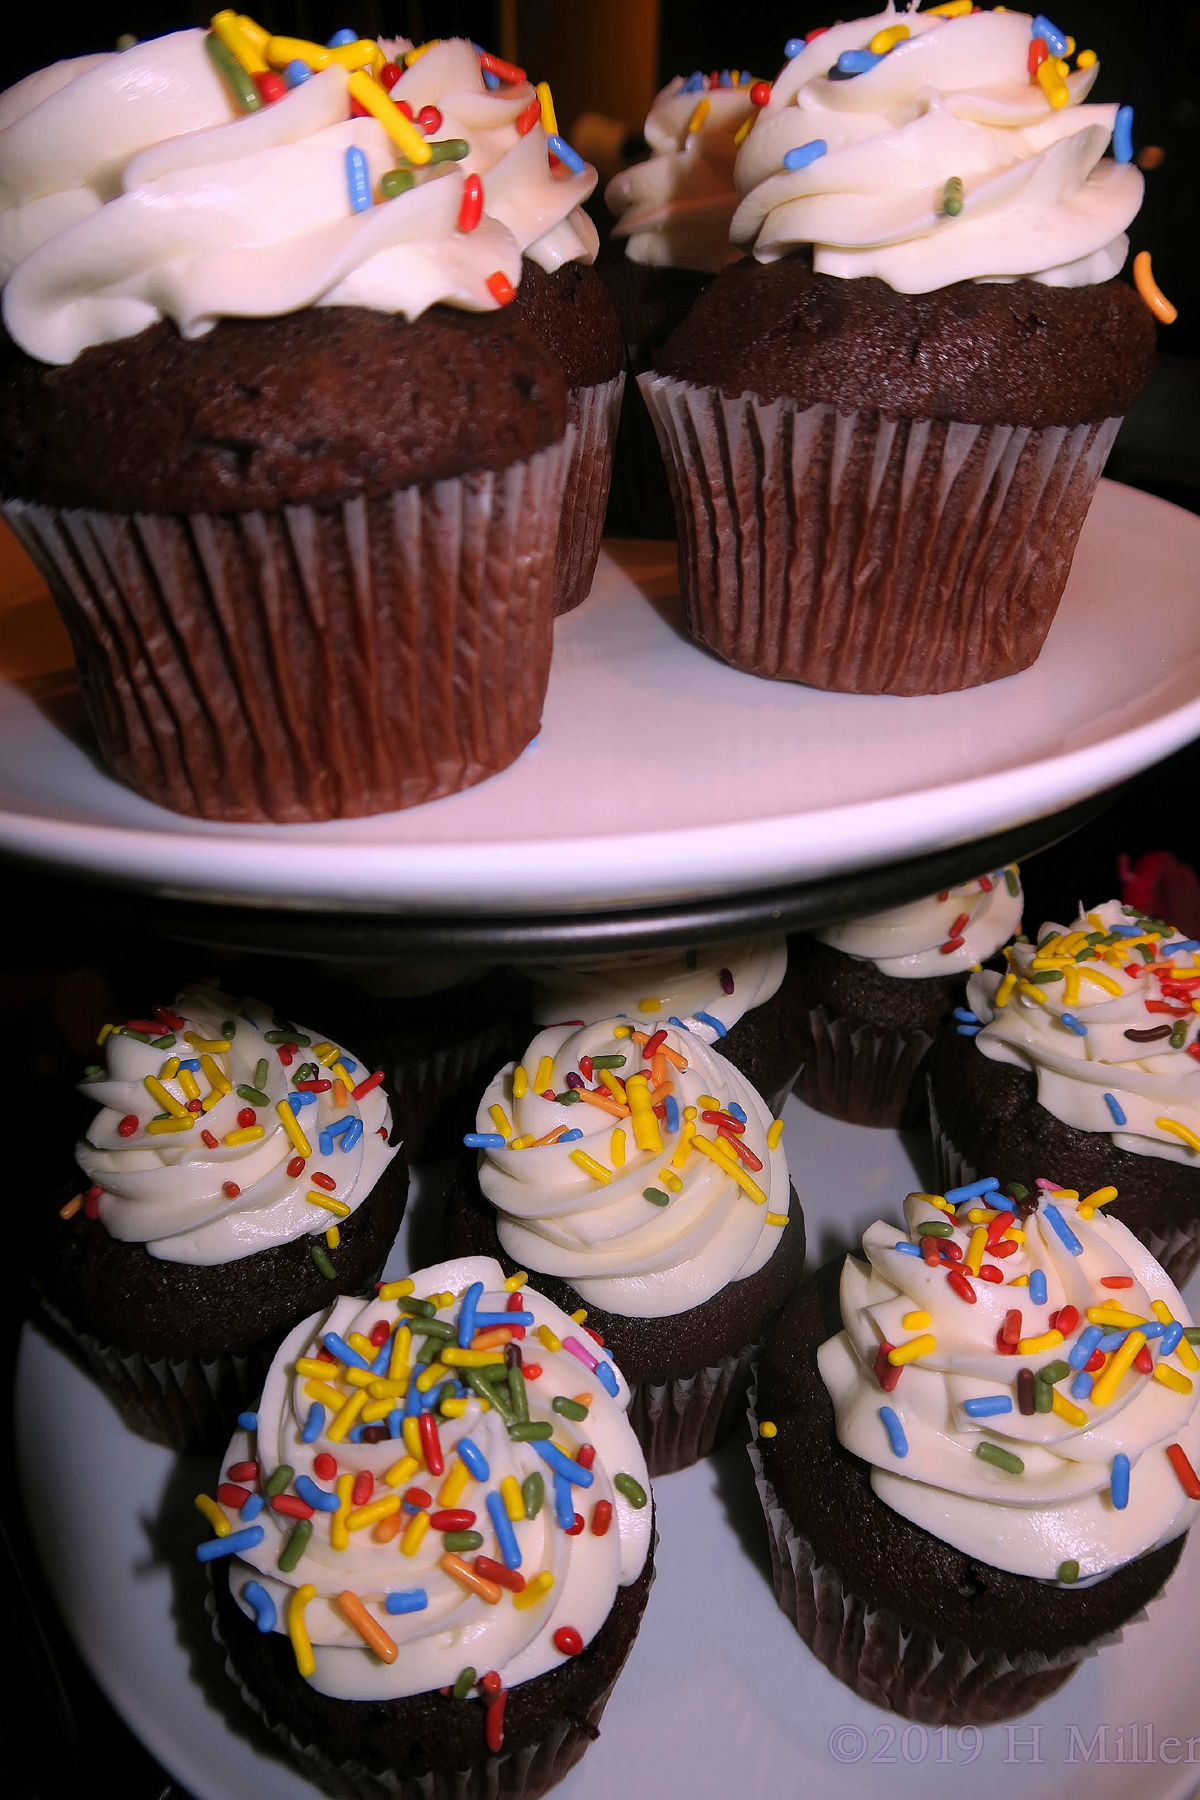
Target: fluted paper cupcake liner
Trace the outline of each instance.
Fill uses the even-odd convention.
[[[906,1119],[914,1077],[933,1040],[923,1029],[907,1034],[866,1024],[853,1027],[844,1017],[829,1018],[824,1006],[810,1008],[806,1016],[807,1057],[792,1090],[809,1106],[829,1116],[852,1123],[880,1127],[897,1127]]]
[[[1134,1234],[1160,1265],[1177,1288],[1182,1289],[1200,1264],[1200,1215],[1185,1225],[1172,1225],[1169,1230],[1159,1231],[1149,1227],[1134,1228]],[[980,1172],[964,1157],[941,1127],[931,1090],[928,1099],[936,1188],[938,1193],[980,1179]],[[1119,1219],[1121,1212],[1119,1201],[1106,1209]]]
[[[498,473],[481,473],[321,509],[303,506],[237,513],[173,515],[102,513],[6,501],[2,512],[43,574],[70,633],[83,694],[102,755],[113,771],[145,797],[178,812],[223,821],[295,823],[402,809],[463,789],[510,765],[539,729],[552,645],[553,553],[573,428],[562,441]]]
[[[640,1382],[633,1387],[628,1417],[643,1450],[652,1479],[689,1466],[709,1455],[730,1433],[736,1423],[752,1366],[761,1348],[756,1343],[723,1358],[719,1364],[662,1383]]]
[[[563,496],[554,583],[554,612],[556,617],[572,610],[586,599],[593,581],[603,532],[613,466],[613,456],[625,382],[624,371],[608,382],[572,389],[568,395],[568,417],[577,434],[567,474]]]
[[[742,671],[838,691],[912,695],[973,687],[1016,672],[1036,660],[1060,599],[1084,519],[1120,420],[1046,429],[884,417],[873,410],[844,413],[825,403],[802,408],[786,397],[767,403],[649,373],[638,379],[658,432],[678,519],[679,575],[691,636]]]
[[[776,1600],[818,1661],[862,1699],[928,1726],[995,1723],[1024,1713],[1062,1687],[1083,1661],[1122,1639],[1121,1629],[1051,1656],[1033,1650],[1015,1654],[999,1648],[973,1650],[960,1638],[939,1636],[924,1627],[913,1627],[889,1609],[873,1607],[846,1587],[838,1570],[818,1561],[811,1543],[794,1527],[763,1471],[757,1440],[756,1391],[751,1388],[748,1411],[753,1437],[748,1449],[767,1524]],[[1125,1623],[1134,1623],[1146,1616],[1143,1609]]]

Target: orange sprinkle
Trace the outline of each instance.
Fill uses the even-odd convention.
[[[491,1327],[476,1332],[469,1347],[473,1350],[484,1350],[502,1347],[512,1341],[513,1333],[509,1327]]]
[[[1172,324],[1178,318],[1177,308],[1162,294],[1153,277],[1150,251],[1143,250],[1134,258],[1133,271],[1135,284],[1143,301],[1160,322],[1167,325]]]
[[[614,1100],[591,1090],[579,1089],[578,1092],[581,1100],[602,1110],[617,1118],[625,1118],[630,1116],[630,1109]]]
[[[502,1589],[478,1574],[473,1568],[457,1555],[447,1552],[440,1559],[440,1564],[448,1573],[490,1605],[497,1605],[502,1597]]]
[[[563,1136],[569,1128],[563,1124],[542,1137],[535,1140],[529,1147],[543,1147],[557,1142],[559,1138]]]
[[[398,1653],[397,1644],[371,1616],[356,1593],[346,1589],[337,1595],[337,1604],[340,1611],[369,1647],[385,1663],[395,1662]]]

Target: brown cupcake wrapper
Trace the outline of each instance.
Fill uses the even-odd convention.
[[[756,1343],[723,1358],[719,1364],[659,1384],[642,1380],[632,1388],[628,1418],[646,1457],[648,1472],[652,1478],[675,1472],[705,1458],[729,1436],[736,1423],[752,1367],[762,1347]]]
[[[805,1103],[821,1113],[850,1123],[878,1127],[897,1127],[909,1117],[910,1097],[917,1071],[934,1040],[924,1029],[908,1034],[864,1024],[853,1027],[844,1017],[830,1018],[822,1005],[808,1010],[806,1058],[792,1090]]]
[[[1051,1657],[1035,1650],[1016,1654],[998,1648],[972,1649],[956,1637],[941,1637],[924,1627],[913,1627],[889,1609],[873,1607],[844,1584],[839,1571],[818,1561],[811,1543],[794,1527],[763,1471],[757,1441],[756,1390],[750,1389],[748,1413],[752,1434],[749,1453],[768,1529],[776,1600],[816,1658],[860,1698],[928,1726],[996,1723],[1025,1713],[1062,1687],[1083,1661],[1123,1639],[1121,1629]],[[1146,1617],[1144,1609],[1125,1623],[1134,1623]]]
[[[407,1161],[432,1160],[461,1151],[461,1132],[456,1140],[456,1101],[471,1094],[484,1071],[489,1078],[512,1051],[512,1022],[501,1018],[464,1040],[447,1047],[438,1047],[423,1056],[397,1054],[394,1059],[385,1056],[393,1119]],[[462,1129],[474,1129],[469,1121]]]
[[[840,412],[829,404],[801,407],[786,397],[769,403],[648,373],[638,380],[659,436],[677,514],[680,580],[691,636],[742,671],[838,691],[911,695],[969,688],[1017,672],[1035,661],[1061,598],[1082,524],[1121,420],[1042,428],[886,418],[874,411]]]
[[[1182,1289],[1200,1264],[1200,1215],[1185,1226],[1173,1225],[1169,1231],[1156,1231],[1145,1227],[1133,1233],[1160,1265],[1177,1288]],[[981,1174],[962,1155],[952,1141],[941,1128],[931,1090],[928,1099],[935,1177],[938,1192],[975,1181]],[[1120,1217],[1118,1201],[1115,1216]]]
[[[636,378],[627,382],[616,439],[606,527],[608,534],[658,540],[675,540],[676,520],[667,471],[656,428]],[[648,355],[642,346],[627,347],[627,365],[632,372],[644,367]]]
[[[603,533],[613,466],[613,458],[626,374],[622,372],[608,382],[568,390],[568,417],[577,434],[568,470],[563,494],[554,582],[554,613],[556,617],[574,609],[586,599],[593,581]]]
[[[406,808],[473,785],[512,763],[539,729],[552,645],[553,552],[574,432],[569,425],[562,441],[511,467],[319,509],[303,505],[231,514],[116,514],[4,501],[0,509],[42,573],[69,630],[89,716],[107,765],[141,795],[176,812],[223,821],[298,823]]]

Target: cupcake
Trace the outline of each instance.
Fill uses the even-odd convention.
[[[651,156],[614,176],[605,189],[605,203],[617,219],[612,235],[613,252],[602,257],[598,269],[615,301],[629,374],[635,378],[653,368],[656,352],[680,323],[717,271],[740,254],[729,243],[729,226],[738,201],[733,176],[739,136],[753,113],[753,78],[724,71],[714,79],[697,72],[687,79],[677,75],[657,96],[643,127]],[[606,528],[617,536],[674,538],[675,514],[655,430],[634,379],[627,386],[621,419]]]
[[[581,1026],[616,1017],[635,1021],[647,1037],[663,1024],[686,1030],[735,1066],[777,1115],[794,1083],[805,1050],[798,1020],[797,977],[789,966],[788,939],[777,933],[683,950],[568,959],[559,963],[527,965],[522,971],[534,984],[532,1019],[540,1028],[565,1022]]]
[[[183,31],[33,75],[5,95],[0,143],[0,264],[7,343],[0,368],[0,491],[5,516],[41,569],[71,634],[81,683],[104,762],[144,797],[208,819],[291,823],[404,808],[467,787],[508,766],[538,731],[552,645],[553,557],[569,443],[564,382],[553,356],[506,310],[521,280],[522,252],[510,229],[483,211],[480,185],[458,172],[461,146],[412,124],[388,95],[383,52],[363,41],[330,49],[279,39],[224,12],[215,32]]]
[[[1156,338],[1150,311],[1119,276],[1144,183],[1130,156],[1128,108],[1083,104],[1098,71],[1091,52],[1072,68],[1056,31],[1050,51],[1025,14],[1000,11],[887,12],[833,27],[800,47],[777,79],[738,155],[732,242],[751,254],[720,273],[639,380],[660,436],[675,499],[687,627],[696,640],[742,671],[850,693],[920,694],[972,687],[1016,672],[1036,660],[1062,593],[1088,505],[1124,412],[1148,377]]]
[[[957,1197],[908,1196],[903,1233],[879,1220],[863,1236],[865,1259],[828,1265],[796,1291],[771,1332],[757,1375],[755,1469],[769,1528],[777,1599],[817,1658],[861,1697],[928,1725],[988,1724],[1024,1712],[1064,1685],[1081,1661],[1114,1640],[1156,1595],[1180,1558],[1184,1534],[1200,1512],[1200,1429],[1190,1315],[1163,1269],[1118,1219],[1059,1193],[997,1213],[992,1179]]]
[[[1069,1168],[1082,1193],[1116,1186],[1112,1209],[1182,1287],[1200,1260],[1200,1028],[1192,1002],[1200,993],[1199,942],[1112,900],[1080,914],[1070,926],[1043,924],[1037,944],[1015,943],[1004,978],[984,970],[970,979],[961,1025],[941,1037],[929,1061],[931,1117],[941,1180],[970,1182],[979,1170],[999,1169],[1010,1192],[1032,1191],[1039,1180],[1062,1180]]]
[[[850,1123],[894,1127],[925,1108],[924,1082],[917,1077],[939,1027],[963,997],[963,975],[991,956],[1020,929],[1023,899],[1015,863],[917,902],[848,920],[789,940],[789,962],[796,980],[805,1058],[794,1091],[814,1109]]]
[[[353,1796],[454,1794],[536,1800],[583,1756],[638,1630],[653,1575],[653,1523],[645,1461],[625,1416],[630,1390],[610,1358],[582,1356],[575,1324],[544,1296],[509,1279],[490,1258],[463,1258],[389,1285],[365,1305],[345,1297],[295,1327],[273,1361],[256,1412],[239,1421],[216,1494],[197,1501],[219,1534],[197,1548],[212,1573],[216,1633],[228,1650],[228,1672],[309,1777]]]
[[[403,1217],[407,1190],[406,1166],[391,1143],[392,1120],[382,1076],[315,1032],[304,1031],[257,999],[235,1000],[209,985],[184,989],[174,1005],[101,1032],[105,1065],[87,1069],[79,1091],[100,1108],[75,1152],[86,1187],[38,1232],[35,1280],[44,1314],[86,1363],[131,1430],[174,1449],[215,1448],[223,1441],[237,1413],[256,1392],[281,1337],[330,1295],[367,1292],[381,1270]]]
[[[804,1224],[781,1144],[783,1127],[740,1071],[683,1028],[660,1025],[645,1042],[632,1024],[609,1018],[581,1029],[561,1024],[538,1033],[519,1064],[504,1067],[486,1091],[467,1145],[480,1150],[477,1168],[464,1164],[449,1200],[445,1232],[450,1253],[496,1255],[507,1272],[524,1271],[618,1361],[634,1391],[629,1415],[653,1475],[669,1473],[706,1455],[730,1430],[766,1325],[800,1276],[804,1258]]]

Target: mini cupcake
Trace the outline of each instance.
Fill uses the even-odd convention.
[[[617,1017],[635,1021],[647,1037],[663,1024],[686,1030],[738,1069],[777,1115],[794,1083],[805,1051],[798,1021],[798,979],[789,965],[788,939],[777,933],[685,950],[570,959],[558,963],[526,966],[522,972],[534,983],[533,1020],[538,1027],[567,1022],[582,1026]]]
[[[603,256],[598,269],[615,302],[630,376],[621,416],[607,525],[611,534],[673,539],[676,527],[670,492],[655,431],[635,379],[653,366],[656,352],[680,323],[718,270],[740,255],[729,243],[729,226],[738,201],[733,175],[739,137],[753,113],[753,78],[724,71],[714,79],[697,72],[687,79],[677,75],[657,96],[643,127],[651,156],[614,176],[605,190],[605,203],[618,220],[611,236],[624,253]]]
[[[772,1330],[757,1376],[755,1465],[768,1522],[777,1599],[819,1660],[864,1699],[930,1725],[988,1724],[1026,1711],[1062,1686],[1082,1660],[1113,1641],[1156,1595],[1180,1558],[1184,1534],[1200,1512],[1200,1420],[1191,1316],[1162,1268],[1117,1219],[1059,1194],[995,1213],[994,1179],[960,1197],[908,1196],[903,1233],[879,1220],[863,1235],[864,1263],[830,1264],[797,1290]]]
[[[941,1037],[929,1063],[932,1126],[943,1181],[970,1181],[980,1169],[999,1168],[1010,1191],[1014,1182],[1031,1191],[1040,1180],[1061,1180],[1069,1167],[1084,1193],[1116,1184],[1113,1210],[1182,1287],[1200,1260],[1200,1026],[1192,1003],[1200,991],[1199,942],[1111,900],[1080,915],[1072,925],[1043,924],[1037,944],[1014,944],[1004,978],[984,970],[970,979],[962,1024]]]
[[[6,95],[0,145],[0,269],[8,343],[0,370],[0,493],[4,514],[40,568],[70,631],[88,711],[106,764],[145,797],[175,810],[217,820],[297,822],[404,808],[472,785],[510,764],[538,730],[552,644],[553,558],[569,444],[565,386],[554,358],[506,309],[521,280],[522,250],[510,230],[484,211],[479,183],[459,174],[460,145],[412,123],[389,95],[378,45],[300,46],[223,12],[213,33],[186,30],[34,75]],[[286,78],[265,65],[288,56]]]
[[[676,508],[686,622],[693,637],[739,670],[852,693],[921,694],[972,687],[1016,672],[1036,660],[1062,594],[1080,531],[1121,416],[1148,378],[1156,335],[1148,308],[1118,279],[1144,183],[1132,161],[1127,108],[1083,104],[1099,68],[1090,52],[1072,69],[1057,31],[1014,11],[894,12],[837,25],[801,46],[778,77],[738,155],[732,242],[752,255],[720,273],[639,381],[659,432]]]
[[[381,1071],[371,1071],[336,1045],[279,1017],[259,1000],[236,1000],[207,985],[184,989],[174,1005],[101,1033],[106,1066],[87,1070],[79,1092],[101,1106],[75,1153],[87,1187],[40,1231],[34,1275],[44,1313],[78,1351],[131,1430],[174,1449],[213,1448],[257,1387],[282,1335],[330,1294],[366,1292],[381,1270],[404,1213],[408,1174],[390,1141],[392,1122]]]
[[[536,1800],[583,1756],[637,1632],[653,1575],[653,1523],[646,1464],[625,1416],[630,1389],[607,1356],[580,1355],[574,1323],[542,1295],[506,1278],[490,1258],[469,1258],[426,1269],[363,1304],[344,1298],[300,1324],[280,1346],[256,1412],[241,1421],[225,1458],[217,1494],[197,1501],[219,1534],[196,1551],[212,1570],[216,1633],[228,1650],[227,1672],[308,1775],[344,1794],[495,1796]]]
[[[804,1039],[804,1063],[794,1091],[814,1109],[855,1124],[895,1127],[924,1107],[924,1085],[917,1075],[940,1027],[963,996],[963,975],[991,956],[1020,929],[1023,898],[1016,864],[920,901],[853,919],[789,940],[789,957],[799,992],[798,1011]]]
[[[730,1429],[765,1327],[801,1274],[805,1249],[804,1226],[781,1144],[783,1127],[742,1074],[686,1029],[660,1025],[644,1043],[631,1025],[611,1018],[580,1029],[560,1024],[535,1036],[521,1064],[502,1069],[484,1095],[468,1146],[481,1149],[477,1169],[464,1165],[450,1198],[446,1230],[452,1254],[495,1254],[507,1271],[524,1270],[615,1357],[634,1390],[630,1416],[654,1476],[703,1458]]]

